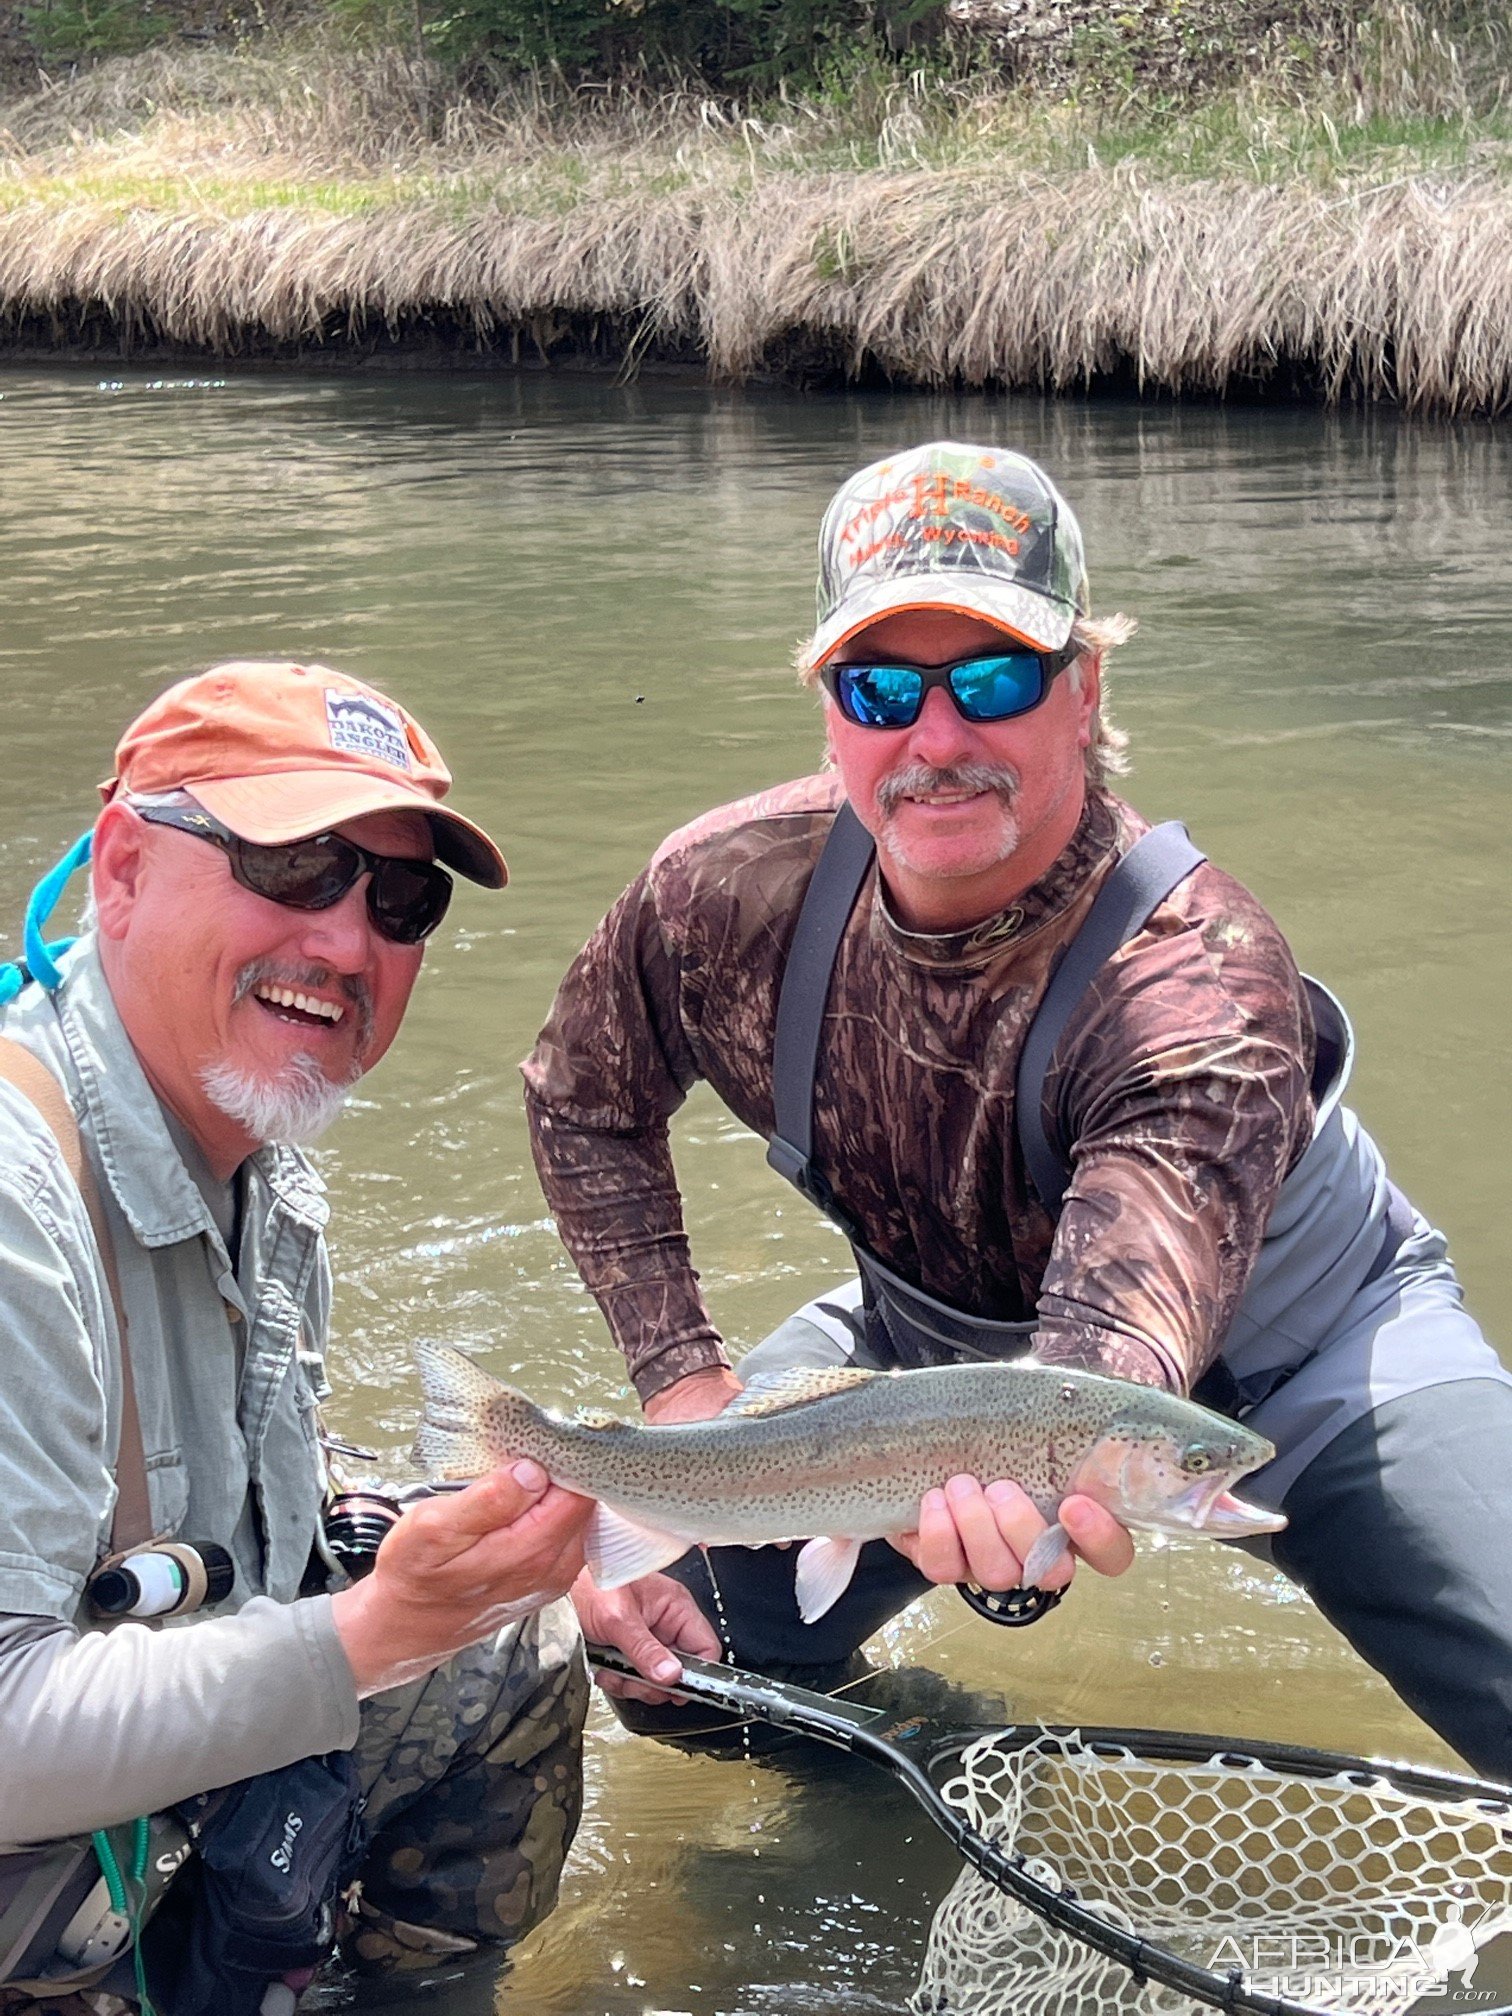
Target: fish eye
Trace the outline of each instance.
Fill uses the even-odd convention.
[[[1186,1447],[1181,1454],[1180,1461],[1182,1469],[1190,1474],[1201,1474],[1213,1468],[1214,1456],[1209,1446],[1200,1442],[1194,1442]]]

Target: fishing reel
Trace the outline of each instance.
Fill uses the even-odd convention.
[[[1065,1590],[1018,1586],[1006,1591],[988,1591],[969,1581],[956,1584],[959,1595],[975,1613],[999,1625],[1019,1627],[1037,1622],[1060,1604]]]
[[[342,1491],[328,1500],[323,1517],[326,1547],[352,1581],[363,1579],[374,1567],[380,1545],[401,1516],[402,1508],[393,1498],[378,1492]]]
[[[378,1452],[334,1434],[322,1427],[318,1439],[329,1463],[330,1483],[322,1514],[323,1534],[327,1552],[353,1583],[371,1574],[380,1545],[402,1516],[404,1495],[348,1483],[342,1458],[376,1465]]]
[[[338,1490],[327,1500],[323,1515],[326,1546],[352,1581],[360,1580],[372,1572],[381,1543],[410,1506],[431,1497],[465,1488],[464,1482],[421,1482],[404,1485],[390,1492],[375,1490]]]

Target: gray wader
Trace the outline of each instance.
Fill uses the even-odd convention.
[[[1245,1496],[1285,1510],[1289,1522],[1270,1555],[1412,1707],[1481,1773],[1512,1781],[1512,1381],[1466,1311],[1443,1239],[1389,1181],[1380,1152],[1341,1100],[1354,1059],[1350,1023],[1327,988],[1305,980],[1319,1040],[1312,1088],[1317,1115],[1313,1140],[1280,1189],[1254,1270],[1217,1361],[1194,1396],[1250,1424],[1276,1444],[1276,1460],[1245,1483]],[[812,1090],[834,958],[874,855],[869,834],[843,806],[801,909],[778,1005],[771,1164],[842,1228],[852,1243],[860,1279],[804,1307],[741,1361],[741,1378],[791,1365],[852,1362],[886,1368],[1014,1356],[1028,1349],[1035,1323],[995,1321],[959,1311],[903,1280],[869,1251],[812,1160]],[[835,1665],[929,1585],[885,1542],[866,1546],[852,1587],[823,1620],[804,1627],[795,1610],[792,1551],[719,1549],[688,1557],[674,1569],[700,1599],[739,1662],[769,1669]],[[1112,871],[1056,970],[1024,1043],[1016,1086],[1016,1129],[1035,1191],[1054,1214],[1070,1179],[1067,1154],[1043,1129],[1042,1089],[1055,1047],[1097,970],[1204,857],[1174,823],[1147,833]]]

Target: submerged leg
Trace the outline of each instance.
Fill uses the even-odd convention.
[[[1305,1469],[1283,1500],[1289,1526],[1272,1541],[1273,1558],[1397,1693],[1480,1774],[1512,1782],[1512,1417],[1512,1389],[1487,1379],[1460,1379],[1389,1400],[1338,1436]]]
[[[438,1955],[513,1944],[551,1910],[582,1807],[581,1749],[588,1685],[575,1618],[563,1601],[454,1659],[428,1679],[365,1703],[358,1752],[374,1840],[363,1870],[363,1916],[343,1948],[360,1969],[386,1972],[435,1966]]]
[[[687,1586],[724,1641],[733,1662],[768,1673],[780,1667],[786,1677],[801,1678],[793,1669],[822,1667],[843,1662],[884,1623],[932,1587],[895,1548],[881,1541],[863,1545],[853,1578],[837,1602],[812,1624],[803,1623],[795,1590],[799,1549],[715,1548],[687,1555],[667,1572]]]

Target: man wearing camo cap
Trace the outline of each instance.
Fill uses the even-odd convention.
[[[649,1419],[686,1420],[718,1413],[757,1371],[847,1363],[891,1367],[1020,1354],[1187,1392],[1245,1419],[1279,1451],[1245,1494],[1288,1515],[1273,1556],[1417,1710],[1481,1771],[1512,1778],[1512,1550],[1487,1543],[1485,1502],[1512,1446],[1512,1382],[1464,1309],[1443,1241],[1389,1181],[1378,1150],[1341,1101],[1353,1043],[1340,1005],[1298,971],[1276,923],[1176,827],[1154,829],[1110,788],[1124,745],[1102,710],[1104,659],[1131,626],[1091,618],[1080,531],[1068,504],[1034,462],[997,448],[940,442],[879,461],[841,486],[822,524],[818,626],[802,657],[804,681],[822,690],[829,768],[707,815],[672,836],[617,903],[569,972],[525,1073],[538,1168],[561,1233],[623,1349]],[[930,1583],[1013,1591],[1044,1522],[1013,1479],[956,1477],[922,1502],[916,1531],[865,1547],[846,1595],[814,1626],[798,1618],[792,1551],[719,1549],[677,1567],[742,1662],[821,1676]],[[691,1267],[667,1136],[667,1120],[700,1077],[769,1145],[769,1161],[850,1238],[860,1278],[801,1310],[732,1371]],[[1069,1498],[1059,1516],[1081,1558],[1109,1575],[1129,1565],[1130,1536],[1090,1498]],[[579,1605],[591,1631],[607,1598]]]

